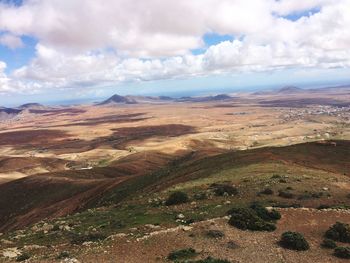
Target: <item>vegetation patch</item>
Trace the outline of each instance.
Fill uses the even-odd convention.
[[[63,259],[71,257],[70,256],[69,252],[65,251],[61,251],[63,252],[60,252],[56,258],[57,259]]]
[[[71,244],[80,245],[84,243],[85,242],[95,242],[105,240],[107,236],[104,235],[100,233],[88,233],[90,234],[82,235],[74,235],[71,240]]]
[[[24,261],[30,259],[30,255],[27,253],[23,252],[23,253],[16,257],[16,261],[19,262]]]
[[[294,194],[288,191],[284,190],[280,190],[279,192],[279,196],[285,198],[289,199],[293,199],[295,197]]]
[[[234,208],[227,212],[231,216],[228,223],[233,226],[238,228],[242,230],[263,231],[274,231],[276,228],[275,224],[266,221],[261,218],[257,215],[256,211],[251,208]]]
[[[207,230],[206,236],[212,238],[221,238],[225,236],[223,232],[219,230],[209,230],[208,232]]]
[[[350,243],[350,228],[349,224],[341,223],[342,222],[337,222],[327,230],[325,234],[325,237],[332,240],[346,243]]]
[[[170,260],[174,261],[186,259],[192,258],[196,256],[197,254],[197,252],[192,248],[187,248],[185,249],[177,250],[170,253],[167,258]]]
[[[179,204],[187,203],[189,201],[189,197],[188,196],[185,192],[177,191],[171,194],[166,201],[165,205],[166,204],[168,206]]]
[[[274,193],[274,191],[270,188],[266,188],[260,192],[259,193],[259,194],[268,195],[273,195]]]
[[[249,207],[252,208],[254,210],[259,217],[266,221],[275,221],[280,219],[281,218],[281,214],[276,210],[273,209],[271,210],[270,211],[263,206],[259,203],[254,203]]]
[[[322,197],[323,196],[323,192],[311,192],[305,191],[305,193],[301,194],[298,198],[298,200],[302,200],[317,199]]]
[[[324,248],[333,249],[337,247],[337,245],[333,240],[329,239],[324,239],[321,245]]]
[[[310,247],[308,243],[304,237],[301,233],[288,231],[288,232],[283,233],[281,237],[280,244],[283,247],[289,249],[300,251],[308,250]]]
[[[209,257],[208,257],[205,259],[193,261],[189,261],[189,263],[230,263],[230,261],[226,260],[220,259]]]
[[[350,259],[350,247],[336,247],[334,251],[334,255],[339,258]]]
[[[235,187],[231,185],[227,184],[217,184],[215,183],[211,185],[216,196],[233,196],[238,194],[238,189]]]

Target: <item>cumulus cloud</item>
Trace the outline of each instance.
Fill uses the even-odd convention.
[[[11,34],[5,34],[0,36],[0,44],[9,47],[10,49],[14,49],[18,48],[23,47],[24,44],[23,43],[20,37],[15,36]]]
[[[262,71],[294,67],[315,67],[327,68],[350,67],[350,0],[310,0],[306,1],[284,0],[252,0],[248,1],[234,0],[117,0],[100,2],[92,0],[27,0],[20,6],[0,3],[0,31],[8,32],[0,39],[0,43],[15,48],[22,46],[20,36],[31,36],[38,39],[35,58],[28,64],[14,71],[11,76],[1,75],[0,89],[4,90],[5,84],[9,87],[37,89],[44,88],[69,88],[89,86],[101,86],[126,81],[143,81],[245,71]],[[207,48],[203,54],[193,55],[190,50],[206,47],[202,37],[208,33],[213,33],[232,36],[235,40],[222,42]],[[288,20],[286,16],[297,13],[304,13],[315,9],[320,10],[300,18],[295,21]]]

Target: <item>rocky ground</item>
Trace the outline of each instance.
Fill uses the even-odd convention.
[[[350,224],[350,210],[321,210],[300,208],[279,209],[283,217],[277,222],[277,229],[273,232],[263,232],[243,231],[231,226],[227,222],[229,217],[218,218],[195,223],[188,226],[182,226],[171,228],[165,228],[153,225],[144,226],[148,231],[138,236],[138,229],[132,229],[127,233],[110,236],[103,242],[86,242],[79,246],[75,246],[68,253],[66,259],[57,259],[58,255],[68,247],[64,244],[52,247],[38,246],[27,246],[23,248],[16,248],[12,247],[2,250],[1,262],[12,261],[23,250],[35,252],[36,256],[27,261],[32,262],[136,262],[170,262],[167,257],[171,251],[187,248],[194,248],[198,254],[195,259],[205,258],[209,256],[228,260],[232,262],[339,262],[346,262],[346,260],[337,258],[332,255],[332,250],[321,248],[321,244],[325,231],[338,220]],[[281,234],[286,231],[296,231],[302,233],[310,244],[310,250],[299,252],[281,248],[278,243]],[[217,238],[207,237],[208,230],[220,230],[225,236]]]

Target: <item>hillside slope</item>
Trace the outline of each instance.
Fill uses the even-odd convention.
[[[348,178],[350,169],[350,141],[338,141],[337,142],[307,143],[285,147],[263,148],[246,151],[231,152],[211,157],[203,157],[201,153],[191,152],[178,159],[171,161],[172,156],[166,156],[155,153],[137,157],[132,155],[115,163],[112,167],[97,168],[86,170],[58,172],[32,176],[0,185],[0,231],[23,227],[48,217],[53,218],[65,215],[91,207],[114,204],[141,193],[156,193],[174,186],[194,192],[200,189],[210,187],[210,183],[230,181],[244,189],[246,200],[254,198],[258,187],[262,187],[268,175],[281,172],[295,178],[291,183],[295,184],[305,175],[309,174],[309,178],[300,189],[299,196],[311,184],[319,190],[332,184],[330,192],[334,191],[335,200],[327,198],[324,202],[331,203],[342,202],[350,186],[349,182],[340,183]],[[333,184],[334,178],[339,176],[339,184]],[[311,200],[300,200],[312,205]],[[317,174],[321,175],[325,178],[317,178]],[[275,200],[281,200],[277,196]]]

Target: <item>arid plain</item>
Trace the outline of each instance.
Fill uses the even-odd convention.
[[[233,262],[251,262],[259,259],[263,262],[313,262],[335,262],[336,258],[318,248],[321,234],[319,228],[312,229],[312,224],[327,225],[339,218],[350,224],[348,210],[321,211],[313,210],[321,205],[333,206],[346,205],[350,191],[349,155],[350,125],[350,87],[340,87],[312,90],[303,90],[293,87],[287,87],[276,91],[200,97],[187,97],[175,99],[163,97],[118,96],[101,104],[50,107],[34,104],[25,105],[17,114],[4,117],[0,123],[0,228],[4,261],[13,260],[24,251],[28,251],[33,262],[59,261],[68,258],[85,262],[163,262],[170,251],[181,247],[180,238],[187,246],[196,245],[199,257],[212,256],[223,256]],[[277,226],[282,229],[295,228],[306,231],[306,236],[311,238],[314,249],[306,255],[280,251],[274,240],[265,244],[270,256],[259,250],[251,255],[250,244],[265,238],[277,239],[276,234],[260,233],[256,236],[232,229],[224,222],[224,212],[233,204],[249,203],[257,200],[281,208],[282,219]],[[180,189],[194,196],[202,191],[209,191],[216,183],[229,183],[238,187],[239,196],[210,197],[204,201],[196,201],[168,210],[153,204],[154,199],[164,200],[168,192]],[[229,250],[222,254],[218,245],[202,237],[193,241],[190,235],[201,236],[200,231],[214,226],[225,232],[225,244],[239,235],[237,248],[233,254]],[[139,238],[150,235],[151,230],[165,230],[181,225],[182,215],[187,219],[191,210],[202,216],[192,216],[193,224],[184,229],[175,229],[166,239],[161,232],[141,243]],[[85,240],[82,248],[70,240],[86,232],[103,233],[105,241]],[[269,186],[280,195],[266,197],[256,194]],[[310,214],[311,221],[299,222],[304,216],[296,216],[297,224],[289,219],[299,213]],[[151,251],[147,242],[157,242],[157,238],[166,244],[163,248],[151,245]],[[292,198],[281,195],[282,188],[294,192]],[[93,257],[96,251],[108,251],[107,256]],[[275,174],[282,174],[279,184],[271,181]],[[70,256],[59,258],[63,250]],[[109,218],[107,227],[103,226],[105,217]],[[316,198],[312,195],[319,192],[325,192]],[[130,251],[120,254],[127,245]],[[45,253],[48,244],[51,252]],[[142,214],[152,214],[147,219]],[[297,204],[297,208],[285,208]],[[112,242],[116,234],[118,242]],[[126,215],[134,218],[129,222]]]

